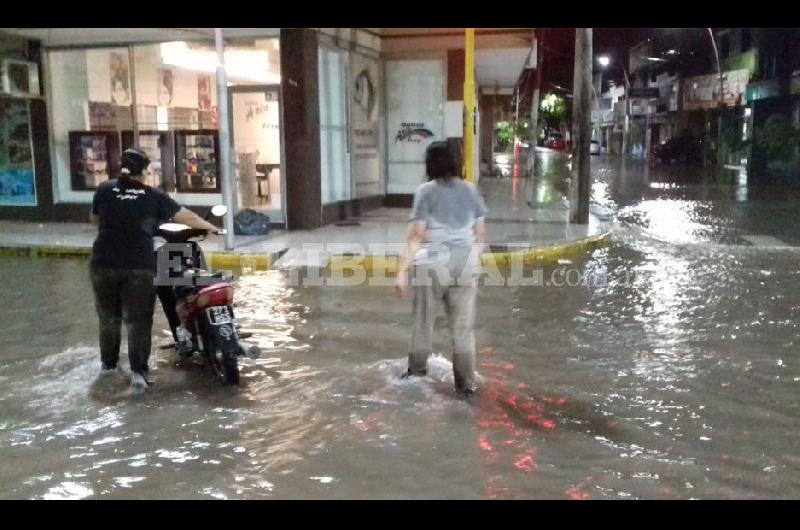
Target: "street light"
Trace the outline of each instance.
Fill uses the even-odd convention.
[[[601,123],[600,112],[602,109],[601,101],[602,95],[603,73],[610,63],[610,58],[606,55],[597,56],[597,61],[600,66],[599,83],[595,95],[597,110],[598,129],[593,128],[593,136],[596,129],[601,135],[602,128],[600,128],[600,121]]]

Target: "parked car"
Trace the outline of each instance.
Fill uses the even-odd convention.
[[[560,133],[555,132],[551,132],[548,136],[544,146],[547,148],[560,151],[564,150],[566,148],[566,144],[564,140],[564,136]]]
[[[655,147],[654,152],[655,157],[660,163],[685,162],[698,162],[702,161],[703,153],[703,144],[702,140],[686,134],[671,138]]]
[[[598,141],[594,140],[593,139],[590,143],[590,154],[594,155],[595,154],[599,154],[600,152],[600,145]]]

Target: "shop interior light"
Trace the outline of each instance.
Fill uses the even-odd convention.
[[[230,48],[225,51],[225,66],[226,74],[232,78],[243,79],[268,84],[276,84],[280,82],[280,75],[270,71],[270,63],[267,50],[255,49],[242,49]],[[161,59],[163,64],[184,68],[191,70],[212,73],[216,71],[217,61],[216,51],[208,49],[191,48],[183,41],[161,43]]]

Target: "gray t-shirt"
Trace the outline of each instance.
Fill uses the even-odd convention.
[[[483,200],[475,186],[457,177],[448,180],[436,179],[421,185],[414,196],[412,212],[410,216],[411,221],[417,220],[426,222],[426,230],[423,245],[434,245],[443,244],[451,247],[470,246],[474,243],[474,226],[477,219],[485,217],[487,210]]]

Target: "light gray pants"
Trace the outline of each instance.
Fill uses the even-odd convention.
[[[475,305],[479,269],[476,257],[470,254],[470,248],[451,250],[447,259],[415,260],[412,277],[413,299],[413,324],[409,363],[409,373],[413,375],[425,375],[427,367],[427,360],[432,350],[432,342],[435,320],[443,302],[449,323],[455,384],[456,390],[461,391],[474,387],[474,373],[476,350],[474,329]]]

